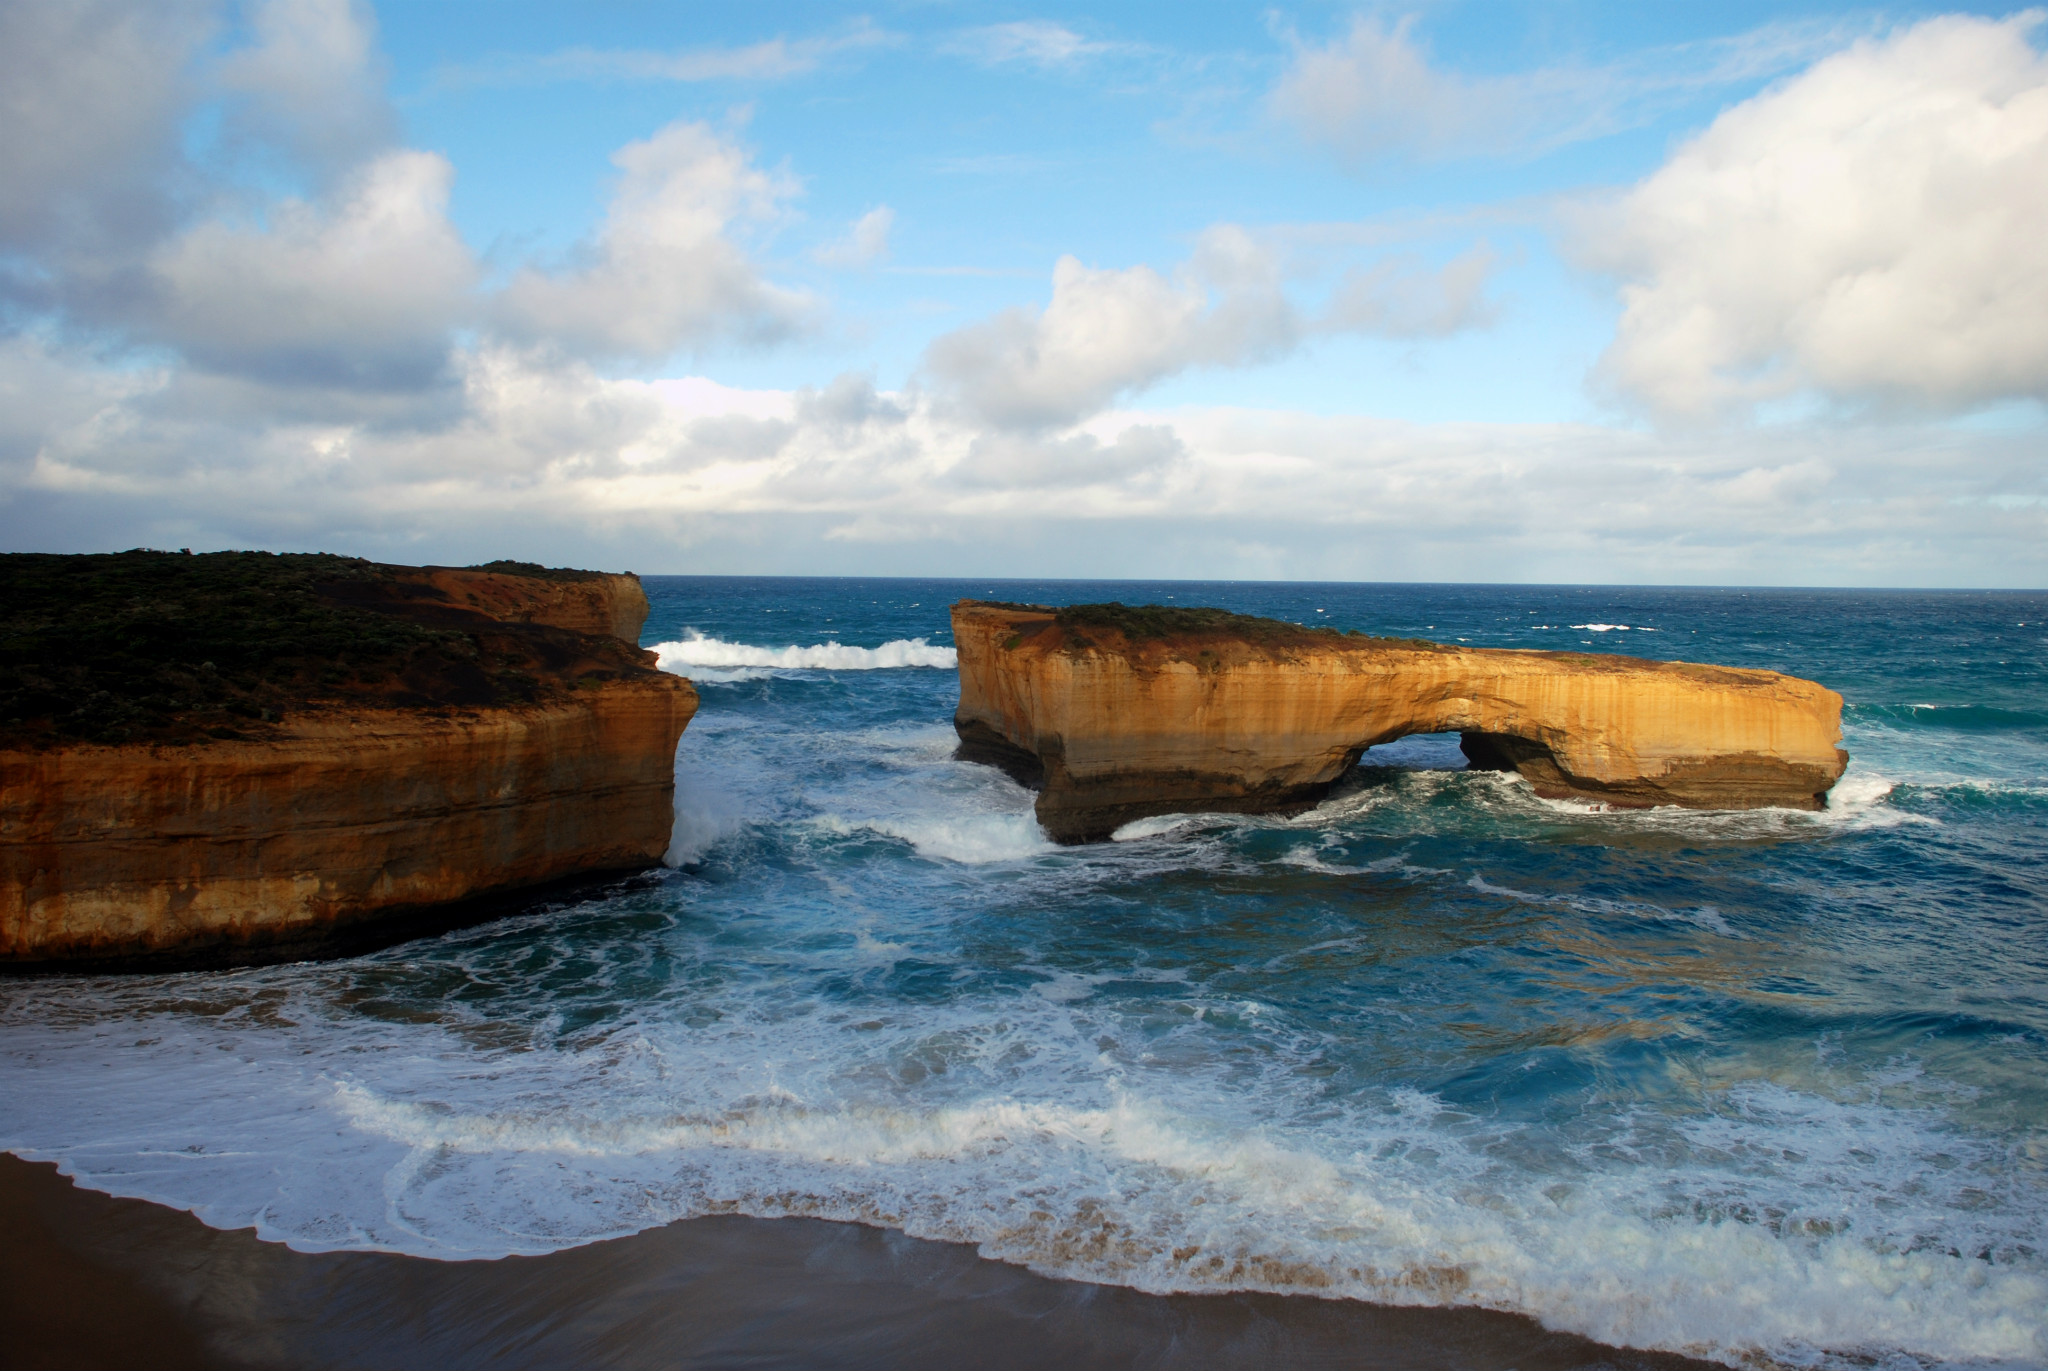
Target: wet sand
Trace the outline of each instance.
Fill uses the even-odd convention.
[[[543,1367],[1060,1368],[1461,1368],[1536,1371],[1598,1366],[1645,1371],[1695,1371],[1709,1364],[1610,1348],[1501,1313],[1387,1308],[1353,1302],[1252,1294],[1165,1297],[1050,1278],[979,1257],[969,1248],[853,1225],[801,1219],[701,1218],[541,1257],[451,1263],[376,1253],[303,1254],[257,1239],[251,1230],[215,1231],[185,1212],[79,1189],[48,1165],[0,1157],[0,1368]]]

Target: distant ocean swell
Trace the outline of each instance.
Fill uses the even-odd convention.
[[[1967,704],[1850,705],[1844,709],[1845,720],[1852,724],[1865,723],[1884,725],[1994,732],[2007,731],[2048,730],[2048,711],[2005,709]]]

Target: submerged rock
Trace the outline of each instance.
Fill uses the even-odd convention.
[[[1037,817],[1054,840],[1071,843],[1100,840],[1134,819],[1176,812],[1290,812],[1314,805],[1367,748],[1411,734],[1457,732],[1473,767],[1519,771],[1540,795],[1638,807],[1819,809],[1848,761],[1839,746],[1841,697],[1819,684],[1774,672],[1580,653],[1462,648],[1409,639],[1368,638],[1212,610],[1080,606],[1061,609],[963,600],[952,611],[961,680],[959,756],[1000,766],[1039,790]]]
[[[0,671],[0,965],[225,963],[295,956],[453,916],[475,916],[520,891],[657,865],[670,839],[675,745],[697,705],[694,690],[636,646],[648,604],[636,578],[499,563],[485,568],[406,568],[329,557],[132,553],[98,557],[0,557],[6,633]]]

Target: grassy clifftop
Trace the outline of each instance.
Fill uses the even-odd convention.
[[[564,631],[491,623],[442,606],[379,601],[379,590],[404,569],[327,554],[216,553],[196,555],[140,551],[97,555],[0,554],[0,745],[38,746],[69,742],[175,742],[262,735],[288,713],[334,704],[407,707],[522,703],[574,682],[567,673],[638,670],[637,653],[622,643],[613,650]],[[488,571],[549,579],[581,579],[595,574],[495,562]]]
[[[1227,640],[1261,646],[1327,645],[1333,640],[1388,644],[1414,648],[1437,648],[1442,645],[1418,638],[1384,638],[1328,627],[1309,627],[1293,622],[1205,607],[1147,605],[1133,606],[1117,602],[1087,603],[1056,608],[990,601],[997,608],[1044,610],[1075,646],[1091,646],[1090,632],[1116,633],[1133,643],[1172,639]]]

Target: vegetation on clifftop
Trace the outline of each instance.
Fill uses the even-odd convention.
[[[503,559],[466,568],[471,570],[560,582],[583,582],[603,579],[607,573],[571,568],[551,568],[535,563]]]
[[[1342,632],[1333,627],[1311,627],[1276,619],[1241,614],[1217,608],[1149,605],[1131,606],[1116,602],[1066,606],[1053,611],[1054,622],[1071,635],[1080,635],[1083,641],[1088,630],[1114,631],[1132,642],[1178,638],[1221,638],[1264,646],[1328,644],[1331,639],[1358,640],[1409,647],[1434,648],[1440,645],[1419,638],[1376,638],[1356,631]]]
[[[93,555],[0,554],[0,744],[171,742],[262,736],[284,714],[327,702],[396,706],[505,704],[534,699],[541,688],[538,664],[513,625],[484,637],[465,626],[430,622],[404,605],[374,603],[393,570],[364,560],[323,554],[217,553],[196,555],[137,550]]]

